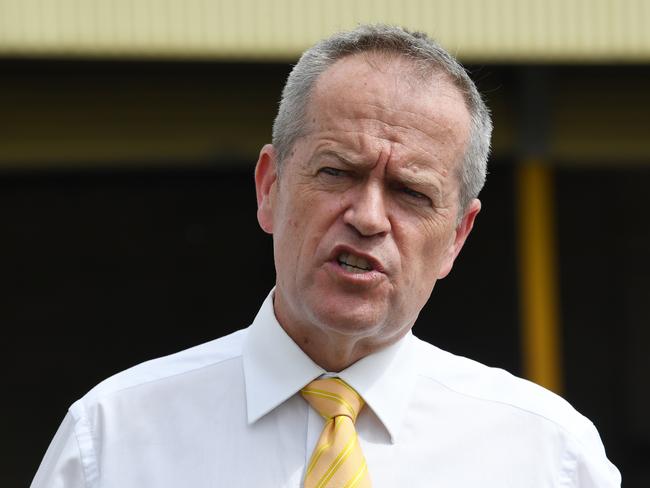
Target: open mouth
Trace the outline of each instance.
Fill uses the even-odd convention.
[[[347,271],[353,273],[365,273],[373,270],[373,266],[364,258],[345,252],[338,256],[337,260],[340,266]]]

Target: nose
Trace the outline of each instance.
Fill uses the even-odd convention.
[[[384,234],[391,230],[391,224],[387,212],[384,192],[382,187],[378,183],[368,182],[360,186],[349,196],[350,200],[343,216],[344,222],[348,225],[352,227],[360,234],[367,237]]]

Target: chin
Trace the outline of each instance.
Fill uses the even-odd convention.
[[[341,306],[327,307],[322,303],[313,310],[314,322],[319,324],[322,329],[332,331],[342,335],[359,336],[369,336],[379,332],[386,322],[385,314],[379,312],[377,308],[369,304],[362,306],[343,309]]]

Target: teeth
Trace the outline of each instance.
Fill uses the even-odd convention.
[[[362,272],[369,271],[373,269],[371,264],[365,259],[354,255],[350,253],[342,253],[338,259],[339,263],[348,271],[355,272]]]
[[[367,272],[367,270],[362,269],[355,267],[342,263],[341,262],[341,267],[347,271],[356,274],[361,274]]]

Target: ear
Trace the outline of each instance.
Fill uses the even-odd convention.
[[[481,202],[477,199],[473,199],[468,206],[466,211],[462,219],[455,230],[455,237],[448,250],[448,254],[440,269],[438,278],[441,279],[448,275],[452,268],[455,260],[462,248],[473,227],[476,217],[481,209]]]
[[[275,201],[276,184],[277,178],[276,156],[274,147],[270,144],[265,144],[260,152],[255,171],[255,181],[257,201],[258,206],[257,215],[258,221],[262,229],[269,234],[273,234],[273,208]]]

